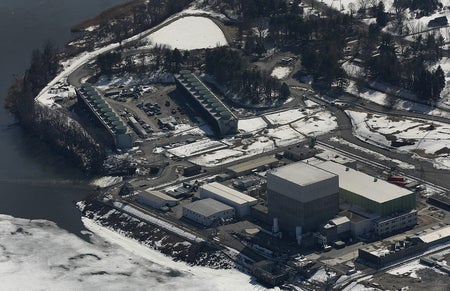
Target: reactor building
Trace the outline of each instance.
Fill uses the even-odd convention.
[[[267,192],[268,212],[271,217],[277,219],[280,229],[292,236],[299,236],[303,232],[308,232],[317,230],[321,225],[336,216],[339,210],[339,184],[338,175],[334,174],[322,169],[302,162],[298,162],[279,168],[267,173]]]

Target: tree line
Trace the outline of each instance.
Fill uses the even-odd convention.
[[[55,150],[68,158],[85,171],[92,173],[96,173],[102,170],[103,161],[106,155],[104,150],[84,129],[81,125],[70,117],[67,110],[63,110],[51,109],[35,101],[35,98],[44,87],[56,76],[58,65],[58,52],[55,46],[50,42],[47,43],[42,50],[34,50],[32,54],[30,67],[25,73],[23,79],[17,79],[10,88],[5,103],[8,107],[15,115],[24,129],[30,133],[50,144]]]
[[[208,50],[206,54],[205,61],[206,72],[215,77],[218,82],[230,88],[236,96],[239,96],[236,101],[246,104],[251,103],[261,103],[270,104],[277,101],[286,100],[290,93],[288,85],[283,83],[271,76],[269,73],[256,68],[248,66],[248,60],[237,50],[231,48],[221,47],[212,50]]]

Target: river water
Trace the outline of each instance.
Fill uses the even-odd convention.
[[[71,39],[70,28],[81,21],[94,16],[111,6],[126,2],[124,0],[0,0],[0,101],[2,105],[0,111],[0,214],[5,214],[20,218],[33,219],[44,219],[54,221],[60,227],[78,235],[83,228],[79,211],[74,207],[73,201],[81,199],[92,189],[83,175],[76,169],[67,164],[62,158],[56,155],[44,144],[35,139],[30,137],[16,124],[13,116],[3,108],[3,103],[8,87],[15,76],[21,76],[30,63],[31,51],[35,48],[40,48],[47,40],[51,40],[61,48]]]

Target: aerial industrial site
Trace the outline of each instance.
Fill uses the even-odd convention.
[[[444,284],[449,284],[450,233],[448,163],[449,110],[445,100],[438,106],[400,97],[402,93],[375,83],[365,90],[357,90],[354,79],[338,94],[328,94],[314,87],[306,74],[300,78],[294,74],[303,67],[301,57],[290,51],[274,48],[249,61],[252,67],[265,70],[289,88],[289,96],[274,100],[242,102],[228,87],[206,72],[204,63],[180,63],[172,70],[152,70],[139,74],[126,71],[127,59],[132,63],[154,64],[152,45],[162,44],[200,58],[206,50],[229,46],[238,49],[238,36],[232,22],[214,11],[187,9],[149,32],[112,45],[97,48],[66,63],[63,72],[40,93],[37,100],[52,109],[69,108],[77,117],[77,121],[108,150],[104,177],[98,180],[98,188],[90,199],[77,203],[83,214],[97,223],[133,238],[176,259],[213,268],[236,268],[255,277],[258,282],[270,288],[278,286],[303,290],[370,290],[398,289],[408,285],[416,291],[420,283],[432,285],[434,273]],[[100,73],[97,56],[114,52],[124,59],[110,75]],[[350,76],[359,66],[358,58],[345,54],[342,65]],[[325,13],[314,2],[299,3],[305,16]],[[345,52],[356,51],[358,39],[349,39]],[[183,27],[197,27],[194,36],[186,37]],[[393,106],[389,100],[394,94],[400,101]]]

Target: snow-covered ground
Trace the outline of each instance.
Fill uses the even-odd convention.
[[[321,2],[325,3],[328,6],[336,10],[341,11],[341,12],[350,14],[351,12],[355,13],[357,10],[361,8],[361,4],[365,4],[368,9],[369,7],[369,1],[347,0],[322,0]],[[383,2],[385,6],[385,11],[390,11],[392,8],[392,4],[394,0],[384,0]],[[374,3],[378,4],[378,0]]]
[[[103,176],[105,177],[98,178],[92,181],[91,184],[98,187],[103,188],[105,188],[116,184],[122,182],[123,178],[124,177],[107,176]]]
[[[290,123],[305,117],[307,116],[307,112],[300,111],[299,109],[290,109],[292,110],[282,111],[265,115],[266,119],[270,122],[271,125],[282,125]]]
[[[331,279],[337,275],[336,273],[331,271],[328,271],[323,267],[319,269],[308,279],[308,281],[313,282],[320,282],[324,283]]]
[[[330,112],[326,111],[315,103],[310,102],[310,109],[303,110],[297,109],[291,109],[265,115],[264,117],[258,117],[239,121],[238,125],[240,130],[244,132],[253,133],[253,136],[240,139],[230,139],[227,143],[229,148],[217,150],[213,149],[195,157],[190,158],[189,161],[202,166],[209,167],[222,165],[245,158],[273,150],[278,147],[284,147],[304,141],[312,135],[317,136],[333,130],[337,127],[336,119],[332,116]],[[267,122],[271,123],[268,129]]]
[[[434,67],[436,67],[440,65],[443,71],[444,71],[446,84],[442,92],[441,93],[441,99],[438,105],[448,109],[450,109],[450,58],[446,57],[443,57],[439,62],[434,65]],[[449,18],[450,20],[450,16],[449,14]]]
[[[291,67],[282,66],[278,66],[274,68],[271,73],[271,76],[277,79],[281,79],[280,80],[285,78],[291,73],[292,69]]]
[[[436,168],[450,169],[450,157],[449,153],[450,145],[450,125],[442,123],[414,119],[390,117],[385,115],[377,114],[369,114],[365,112],[346,110],[352,121],[355,136],[362,140],[376,145],[382,147],[415,153],[424,158],[432,159]],[[393,143],[404,143],[401,145],[396,145]]]
[[[262,117],[256,117],[255,118],[245,119],[240,119],[238,122],[238,130],[244,132],[252,132],[256,131],[261,130],[267,127],[267,124]]]
[[[219,46],[224,46],[228,44],[224,35],[220,28],[209,18],[197,16],[186,16],[175,21],[162,28],[144,39],[148,44],[155,45],[155,44],[168,46],[173,49],[189,50],[218,47]]]
[[[224,149],[222,150],[216,151],[198,156],[188,160],[194,163],[202,166],[211,167],[226,164],[244,158],[244,152],[234,149]]]
[[[389,270],[387,273],[394,275],[400,275],[409,274],[410,277],[414,278],[418,278],[416,271],[423,269],[428,268],[427,266],[420,264],[419,260],[415,260],[411,262],[403,265],[399,267]]]
[[[346,145],[353,148],[370,155],[375,157],[379,160],[383,160],[393,162],[397,164],[399,168],[404,169],[415,169],[415,166],[408,163],[403,162],[399,160],[389,158],[383,155],[378,153],[359,146],[348,142],[344,140],[341,138],[332,137],[329,141],[337,142],[341,144]]]
[[[167,150],[171,154],[182,158],[189,157],[216,150],[221,149],[227,146],[219,141],[213,140],[207,138],[202,139],[196,142],[184,145],[174,148]]]
[[[262,286],[256,285],[251,277],[235,270],[215,270],[207,268],[189,266],[180,262],[175,262],[163,255],[119,234],[104,228],[87,219],[82,220],[88,230],[84,232],[91,242],[84,240],[59,228],[52,222],[41,220],[32,220],[20,219],[4,215],[0,215],[0,276],[2,283],[2,290],[231,290],[263,290]]]
[[[382,92],[370,89],[365,89],[359,90],[356,86],[355,82],[351,81],[348,87],[345,88],[345,91],[368,101],[384,106],[388,105],[388,98],[387,94]]]
[[[187,16],[179,20],[190,21],[184,24],[194,25],[201,30],[196,30],[196,39],[192,41],[191,45],[201,41],[204,46],[209,41],[208,47],[214,47],[218,45],[228,45],[225,37],[219,27],[212,21],[208,18],[191,16],[189,15],[208,15],[212,17],[223,18],[225,17],[222,15],[214,12],[199,8],[199,6],[202,1],[194,1],[189,8],[170,17],[160,24],[160,27],[166,28],[171,26],[164,27],[164,25],[169,23],[174,19],[181,16]],[[73,58],[62,62],[63,70],[51,81],[41,91],[36,97],[36,101],[46,106],[51,107],[58,106],[54,101],[54,96],[50,92],[51,88],[56,88],[58,83],[64,82],[70,74],[83,65],[93,60],[98,56],[106,52],[119,48],[120,44],[118,43],[113,43],[104,47],[94,49],[93,51],[88,52],[84,52]],[[159,30],[153,32],[154,28],[148,30],[122,41],[122,45],[141,39],[144,35],[151,35],[152,32],[156,34]],[[215,33],[207,36],[207,40],[204,39],[203,32]],[[167,39],[167,35],[162,35],[160,39],[156,38],[154,39],[160,41]],[[186,35],[185,27],[180,27],[178,22],[178,27],[184,31],[177,31]],[[200,18],[195,20],[189,20],[190,17]],[[202,23],[206,26],[204,27],[198,25]],[[165,31],[168,33],[174,33],[174,31]],[[187,27],[191,29],[192,25]],[[172,24],[177,23],[175,20]]]
[[[166,221],[162,220],[158,218],[144,213],[124,203],[118,202],[114,202],[113,204],[115,208],[119,209],[123,212],[127,213],[135,217],[142,219],[142,220],[160,227],[169,231],[175,233],[180,236],[189,240],[197,243],[204,242],[204,239],[196,235],[189,231],[185,230],[180,227]]]

